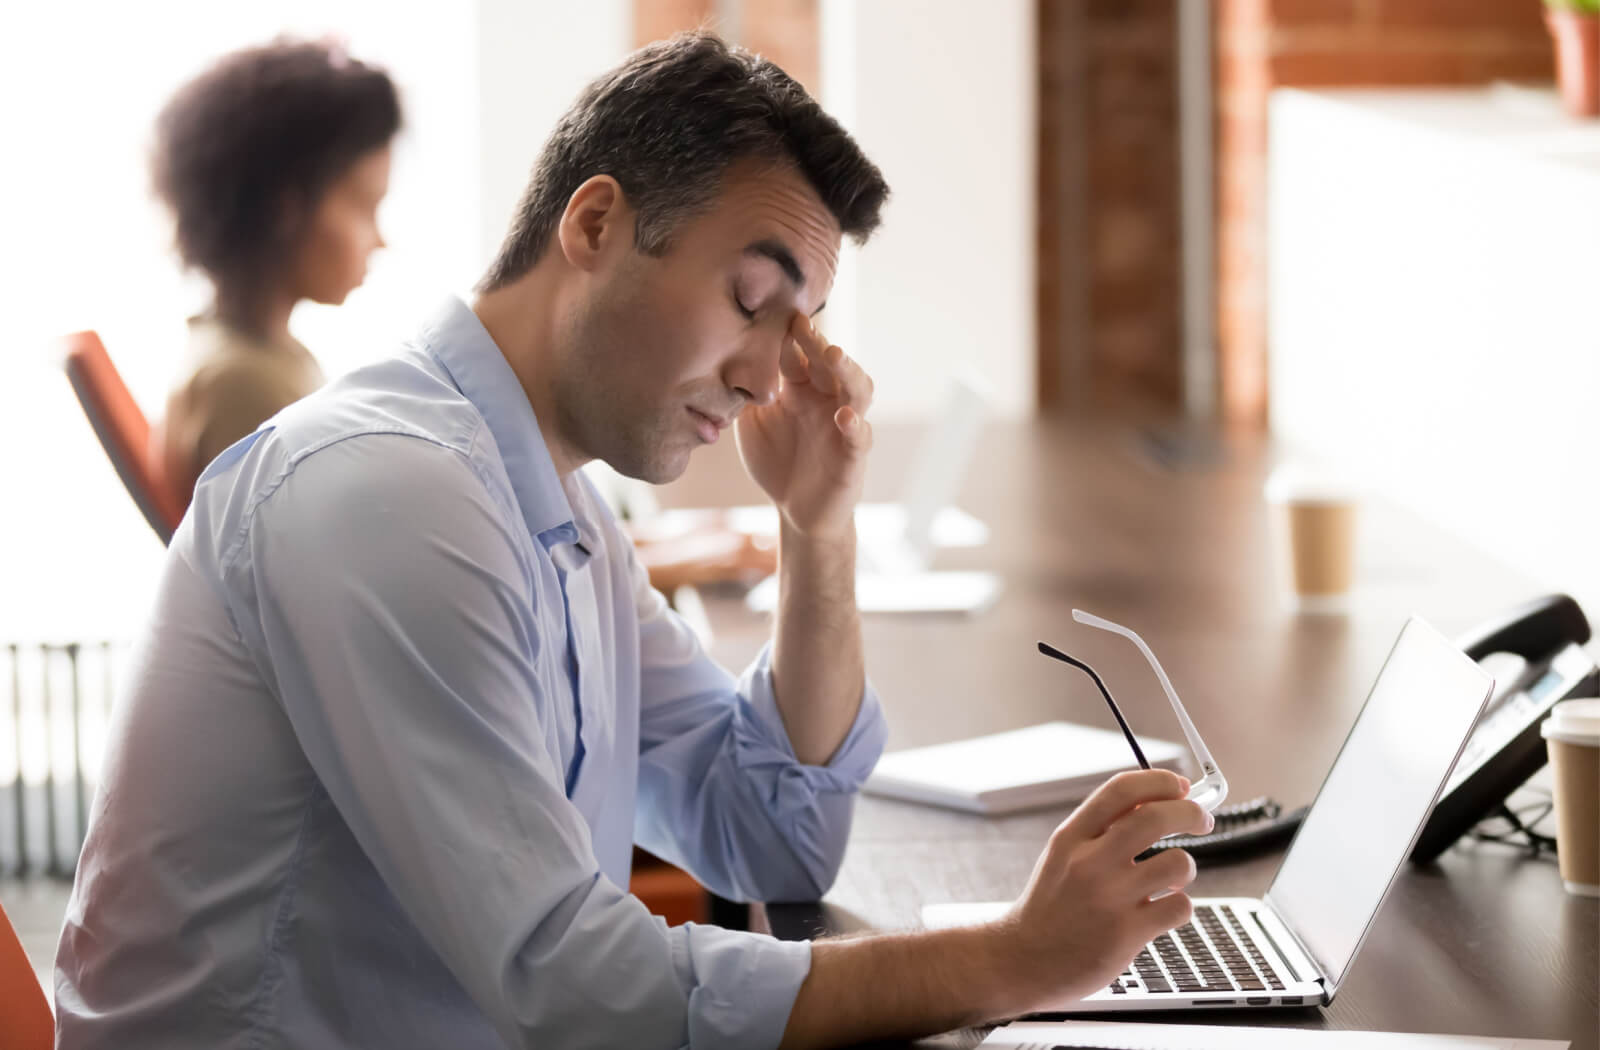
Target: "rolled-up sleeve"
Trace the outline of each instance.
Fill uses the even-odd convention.
[[[705,653],[692,631],[661,599],[638,569],[636,587],[641,626],[641,759],[636,840],[648,850],[688,870],[716,893],[735,900],[787,901],[819,899],[831,886],[841,864],[851,824],[855,797],[883,751],[888,731],[875,690],[864,680],[856,718],[845,738],[824,766],[807,765],[797,759],[775,700],[768,643],[737,682]]]
[[[415,437],[378,434],[336,444],[309,456],[262,501],[224,561],[230,613],[285,712],[317,778],[403,911],[511,1046],[747,1047],[776,1045],[810,961],[809,946],[702,926],[670,928],[600,873],[585,820],[565,796],[563,772],[540,714],[547,711],[535,665],[538,643],[528,565],[512,539],[511,514],[461,454]],[[735,752],[757,768],[779,751],[753,709]]]

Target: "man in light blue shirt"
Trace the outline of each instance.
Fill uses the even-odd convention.
[[[1200,829],[1179,779],[1159,771],[1111,783],[1062,827],[1014,916],[979,928],[810,946],[692,924],[670,930],[625,891],[634,842],[688,869],[716,892],[739,900],[814,899],[827,890],[842,859],[854,795],[881,751],[886,727],[865,674],[854,595],[854,512],[870,443],[871,380],[810,324],[832,286],[841,236],[867,237],[888,190],[877,170],[802,90],[770,64],[700,34],[646,49],[588,88],[547,144],[504,247],[471,305],[451,299],[402,351],[289,408],[209,465],[177,535],[118,716],[57,958],[56,993],[61,1047],[746,1047],[818,1045],[1001,1017],[1113,977],[1150,934],[1186,918],[1187,898],[1146,899],[1193,876],[1183,856],[1132,866],[1131,857],[1163,833]],[[780,601],[773,641],[737,681],[715,665],[648,583],[623,534],[577,468],[598,457],[630,477],[667,481],[735,421],[743,463],[780,509]]]

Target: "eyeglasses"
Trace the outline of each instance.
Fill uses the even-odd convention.
[[[1118,634],[1131,640],[1144,656],[1154,671],[1171,704],[1190,747],[1203,773],[1202,779],[1192,785],[1186,798],[1199,804],[1208,811],[1214,811],[1227,797],[1228,785],[1194,726],[1158,660],[1143,639],[1131,629],[1074,608],[1072,615],[1077,622]],[[1079,668],[1090,676],[1106,701],[1130,745],[1141,768],[1150,769],[1150,765],[1114,699],[1098,674],[1088,665],[1040,640],[1037,647],[1041,653]]]

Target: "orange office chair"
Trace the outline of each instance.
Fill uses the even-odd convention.
[[[635,847],[633,867],[629,887],[630,892],[641,900],[650,912],[665,919],[670,927],[689,922],[704,924],[710,921],[709,895],[691,875]]]
[[[149,455],[150,424],[127,388],[96,332],[86,330],[64,337],[65,370],[86,417],[129,494],[164,544],[169,542],[187,508]]]
[[[12,926],[0,907],[0,1034],[7,1050],[50,1050],[54,1045],[54,1018],[32,967]]]

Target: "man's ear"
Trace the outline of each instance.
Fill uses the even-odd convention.
[[[587,180],[572,194],[558,224],[557,235],[562,253],[571,265],[581,270],[593,270],[607,255],[632,245],[634,216],[616,179],[608,175],[596,175]]]

